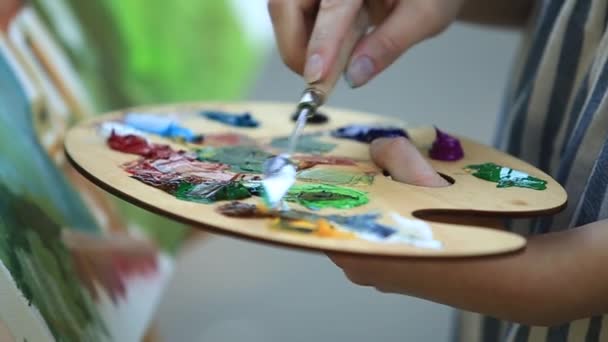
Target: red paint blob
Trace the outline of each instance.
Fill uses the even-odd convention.
[[[139,155],[148,158],[158,158],[162,159],[170,157],[171,155],[175,153],[170,146],[150,143],[140,136],[134,135],[126,135],[122,136],[118,135],[113,131],[107,142],[110,148],[121,152]]]

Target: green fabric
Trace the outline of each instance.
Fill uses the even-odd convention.
[[[205,100],[237,100],[249,86],[262,54],[247,38],[236,18],[229,1],[211,0],[106,0],[102,1],[54,0],[66,4],[78,18],[87,44],[80,47],[71,46],[58,30],[56,25],[63,19],[53,17],[48,10],[46,0],[34,0],[35,6],[41,11],[80,73],[95,100],[99,112],[136,105]],[[154,238],[166,251],[175,252],[187,231],[184,226],[145,211],[118,199],[121,212]]]

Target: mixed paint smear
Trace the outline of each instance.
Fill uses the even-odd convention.
[[[547,181],[533,177],[523,172],[515,170],[492,163],[484,163],[486,164],[470,165],[465,168],[471,170],[473,175],[478,178],[497,183],[498,188],[518,187],[523,188],[527,188],[537,190],[545,190],[547,187]]]
[[[373,184],[375,173],[371,172],[363,172],[338,169],[324,168],[321,169],[315,168],[300,171],[297,175],[297,180],[305,182],[317,183],[348,186],[368,186]]]
[[[224,146],[252,146],[256,145],[256,141],[248,136],[241,134],[229,132],[229,133],[208,134],[204,136],[204,144],[207,146],[217,146],[215,147]]]
[[[220,111],[204,111],[200,114],[211,120],[217,121],[231,126],[245,128],[256,128],[261,124],[249,113],[237,114]]]
[[[423,221],[404,218],[396,213],[390,214],[395,226],[390,226],[379,223],[380,214],[376,213],[349,216],[337,215],[324,215],[292,209],[271,211],[264,207],[242,202],[231,202],[218,207],[217,211],[225,216],[239,218],[274,218],[271,224],[273,228],[297,233],[308,234],[325,237],[348,239],[356,237],[371,241],[395,243],[407,243],[418,247],[436,249],[442,248],[441,242],[435,240],[430,226]]]
[[[256,146],[225,146],[223,147],[207,147],[197,150],[198,160],[224,164],[230,166],[231,170],[235,172],[245,172],[258,174],[262,174],[264,169],[264,163],[274,155]]]
[[[396,127],[378,127],[362,125],[349,125],[335,130],[331,132],[333,137],[353,140],[364,143],[369,143],[378,138],[390,138],[401,137],[408,138],[407,133],[402,128]]]
[[[302,135],[298,141],[295,152],[299,153],[314,154],[323,154],[328,153],[334,150],[337,146],[337,144],[325,142],[320,139],[321,134],[310,134],[306,135]],[[289,145],[289,141],[290,137],[280,137],[272,140],[271,145],[274,149],[275,148],[282,150],[286,150]]]
[[[436,138],[429,152],[429,156],[433,159],[443,161],[456,161],[462,159],[464,156],[464,151],[459,140],[458,139],[443,132],[436,128]]]
[[[292,158],[298,161],[301,169],[306,169],[312,167],[316,165],[331,165],[352,166],[356,166],[357,164],[353,159],[349,158],[336,156],[318,155],[307,155],[297,154]]]
[[[208,204],[220,201],[227,201],[245,199],[252,196],[248,188],[244,186],[242,182],[234,181],[212,181],[198,184],[186,182],[183,182],[179,184],[175,192],[175,197],[182,200],[183,200]]]

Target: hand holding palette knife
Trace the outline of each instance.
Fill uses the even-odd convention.
[[[364,5],[359,11],[354,24],[346,34],[339,51],[338,57],[334,65],[330,65],[330,69],[327,76],[313,83],[309,83],[308,88],[304,91],[296,109],[296,122],[290,138],[287,150],[277,156],[270,159],[265,163],[263,183],[266,195],[266,202],[272,207],[276,207],[281,204],[283,198],[295,181],[296,170],[289,159],[296,149],[298,141],[308,119],[316,114],[317,109],[324,104],[335,86],[339,77],[345,69],[356,44],[365,33],[369,25],[369,15]]]

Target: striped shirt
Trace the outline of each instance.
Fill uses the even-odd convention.
[[[608,218],[608,35],[606,28],[608,17],[608,0],[541,0],[528,30],[520,56],[508,88],[497,130],[496,145],[510,153],[537,166],[552,176],[565,187],[569,196],[568,207],[557,216],[531,220],[524,225],[511,228],[525,234],[539,234],[571,228]],[[564,342],[577,341],[608,341],[608,319],[606,315],[583,319],[553,327],[530,327],[478,316],[477,322],[470,316],[464,318],[469,328],[476,325],[478,333],[460,339],[467,342],[522,341]]]

